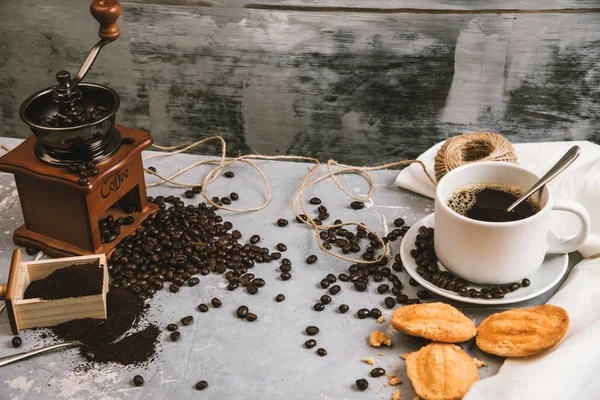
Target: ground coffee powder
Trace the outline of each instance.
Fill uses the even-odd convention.
[[[103,270],[96,264],[81,264],[58,269],[45,278],[31,282],[27,288],[24,295],[24,299],[38,298],[47,300],[94,295],[102,293],[103,275]]]
[[[112,362],[127,365],[143,363],[152,359],[156,351],[156,345],[161,330],[156,325],[151,325],[141,331],[134,333],[117,342],[102,345],[92,348],[95,356],[95,361],[101,363]],[[88,348],[81,348],[82,355],[91,350]]]
[[[99,324],[104,320],[99,319],[85,318],[83,319],[78,319],[65,322],[50,328],[55,336],[59,339],[66,341],[77,340],[84,338],[87,335]]]
[[[121,312],[111,315],[109,318],[98,325],[87,334],[82,340],[82,342],[91,347],[97,347],[112,342],[128,331],[130,329],[136,318],[134,314],[127,312]]]
[[[115,313],[124,312],[129,312],[135,315],[139,318],[145,310],[144,306],[144,302],[139,299],[138,296],[131,292],[123,289],[111,289],[107,294],[107,316],[109,317]]]

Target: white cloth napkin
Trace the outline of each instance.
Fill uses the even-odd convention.
[[[592,231],[590,239],[578,250],[586,259],[575,266],[562,288],[547,302],[565,308],[570,317],[570,326],[563,340],[554,348],[538,356],[521,359],[507,359],[497,374],[475,384],[463,399],[468,400],[493,399],[529,400],[534,399],[600,399],[600,340],[598,336],[600,323],[600,146],[587,142],[550,142],[552,143],[514,144],[520,165],[535,172],[541,176],[575,143],[583,149],[580,158],[548,186],[555,197],[576,200],[585,206],[591,217]],[[426,177],[418,164],[412,164],[398,175],[395,185],[432,198],[434,194],[434,187]],[[577,231],[578,222],[576,218],[565,213],[554,212],[552,228],[560,236],[567,237]],[[428,150],[419,157],[433,177],[434,158],[443,143],[439,143]]]

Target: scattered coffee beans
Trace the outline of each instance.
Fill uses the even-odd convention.
[[[385,306],[389,309],[391,309],[395,307],[397,302],[396,303],[396,299],[393,297],[386,297],[384,300]]]
[[[331,303],[332,299],[329,295],[322,295],[320,298],[320,302],[326,305]]]
[[[223,174],[225,176],[223,177],[229,178],[233,178],[235,176],[234,172],[230,171],[228,171]]]
[[[17,336],[13,337],[11,342],[13,347],[17,348],[21,346],[22,345],[22,341],[21,337]]]
[[[282,218],[277,220],[277,225],[280,227],[284,227],[288,225],[288,221],[285,219]]]
[[[285,300],[285,295],[281,294],[278,294],[275,298],[276,302],[281,302]]]
[[[374,308],[370,310],[370,316],[375,319],[377,319],[382,316],[382,312],[378,308]]]
[[[175,331],[178,330],[178,326],[175,324],[170,324],[168,325],[167,326],[167,330],[173,332],[171,331]]]
[[[431,293],[427,290],[421,290],[417,292],[417,297],[422,300],[430,299],[431,297]]]
[[[398,218],[394,220],[393,223],[396,227],[402,227],[405,223],[405,222],[402,218]]]
[[[287,246],[286,245],[282,243],[278,243],[276,247],[279,251],[283,252],[287,250]]]
[[[371,376],[376,378],[385,375],[386,372],[385,369],[381,368],[374,368],[370,373]]]
[[[522,280],[521,285],[523,287],[528,287],[530,284],[530,280],[526,278]]]
[[[190,278],[187,283],[191,287],[195,286],[200,282],[199,278],[193,277],[194,278]]]
[[[311,255],[307,258],[306,262],[309,264],[314,264],[317,260],[317,256],[315,255]]]
[[[319,312],[324,310],[325,309],[325,305],[324,304],[319,302],[319,303],[314,304],[313,308],[315,311],[319,311]]]
[[[327,355],[327,351],[323,348],[320,348],[317,350],[317,354],[322,357]]]
[[[363,308],[363,309],[358,310],[356,316],[360,319],[364,319],[370,316],[371,314],[371,312],[367,309]]]
[[[317,343],[316,340],[312,339],[310,339],[305,342],[305,347],[309,349],[310,349],[316,346]]]
[[[345,304],[341,304],[338,308],[340,313],[345,313],[349,310],[349,306]]]
[[[256,314],[252,313],[249,312],[246,316],[246,320],[250,322],[252,322],[256,321],[258,317],[257,316]]]
[[[26,253],[29,255],[35,255],[40,251],[37,248],[33,247],[27,247],[26,249]]]
[[[222,304],[221,300],[217,298],[213,298],[211,301],[211,305],[212,303],[213,307],[218,308],[222,306]]]
[[[309,202],[311,203],[309,204],[317,205],[321,204],[321,199],[317,198],[318,197],[315,197],[311,198]]]
[[[170,334],[170,337],[172,341],[176,341],[180,338],[181,334],[180,331],[175,331]]]
[[[182,326],[183,325],[185,326],[191,324],[193,321],[193,316],[187,316],[181,319]]]
[[[291,278],[291,274],[288,272],[283,272],[280,274],[280,278],[285,281],[289,280]]]
[[[203,389],[207,388],[208,384],[206,381],[202,380],[195,385],[195,388],[198,390],[205,390]]]

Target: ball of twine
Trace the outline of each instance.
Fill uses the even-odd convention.
[[[460,166],[474,162],[481,161],[501,161],[517,163],[517,158],[513,147],[511,143],[501,135],[490,132],[474,132],[476,133],[465,134],[453,137],[447,140],[437,153],[434,166],[435,176],[438,181],[449,171]]]

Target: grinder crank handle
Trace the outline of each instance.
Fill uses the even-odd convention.
[[[49,346],[44,347],[13,355],[5,357],[0,357],[0,367],[34,356],[42,353],[68,347],[80,346],[84,345],[80,341],[75,340],[71,341],[60,343]]]
[[[116,0],[94,0],[90,6],[90,11],[92,15],[100,24],[98,34],[101,40],[92,48],[79,70],[73,84],[78,84],[85,76],[91,67],[103,46],[117,39],[120,35],[120,30],[116,23],[121,13],[121,4]]]

